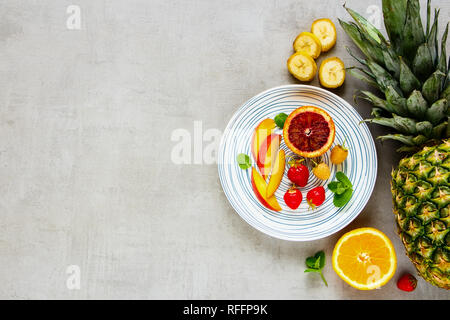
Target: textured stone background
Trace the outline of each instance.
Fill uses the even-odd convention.
[[[416,292],[408,294],[398,291],[393,280],[380,290],[360,292],[348,286],[333,273],[329,259],[335,243],[344,232],[357,227],[371,226],[381,229],[393,240],[399,258],[397,278],[402,271],[414,271],[395,232],[388,182],[390,169],[397,160],[392,144],[378,145],[379,173],[375,191],[367,207],[351,225],[337,234],[322,240],[306,243],[287,242],[268,237],[249,226],[233,211],[222,191],[218,178],[216,165],[177,165],[171,162],[170,152],[175,144],[171,139],[172,131],[181,127],[193,133],[194,121],[202,121],[203,129],[223,129],[235,110],[249,98],[270,87],[297,82],[287,72],[285,63],[292,51],[291,42],[300,31],[308,30],[313,19],[329,16],[337,25],[337,17],[349,18],[339,1],[212,0],[192,1],[173,0],[59,1],[2,1],[0,6],[0,297],[5,299],[56,298],[66,299],[93,298],[154,298],[369,299],[450,299],[450,293],[433,287],[420,280]],[[325,271],[330,287],[325,288],[317,275],[303,273],[305,258],[320,249],[325,249],[328,260]],[[344,47],[354,47],[338,26],[338,44],[332,51],[320,58],[337,55],[349,66],[353,64]],[[67,7],[73,3],[81,7],[81,30],[66,29]],[[81,272],[81,289],[69,290],[66,286],[68,265],[79,265]],[[350,102],[356,89],[364,87],[349,76],[344,86],[336,92]],[[370,5],[380,5],[381,1],[348,1],[349,6],[365,14]],[[441,27],[449,20],[450,2],[442,0],[432,2],[441,7]],[[368,106],[361,102],[357,108],[364,117],[369,115]],[[382,131],[371,125],[372,134],[376,135]]]

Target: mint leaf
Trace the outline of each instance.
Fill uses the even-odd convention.
[[[345,191],[349,189],[350,188],[344,185],[340,182],[339,183],[339,184],[337,188],[336,189],[335,193],[339,195],[343,194]]]
[[[323,268],[325,264],[325,255],[324,251],[319,251],[321,252],[316,253],[315,257],[317,257],[319,263],[318,264],[319,268],[322,269],[323,269]]]
[[[276,116],[275,116],[274,120],[277,126],[281,129],[283,129],[284,125],[285,122],[288,116],[288,115],[284,113],[281,113]]]
[[[336,179],[341,182],[347,187],[350,188],[352,188],[352,184],[348,178],[343,172],[340,171],[336,173]]]
[[[326,280],[321,270],[320,273],[321,278],[327,287],[328,287],[327,281]]]
[[[336,173],[336,179],[339,181],[333,181],[328,184],[328,188],[334,193],[334,197],[333,202],[336,207],[343,207],[351,199],[353,191],[352,187],[353,187],[351,182],[348,178],[343,172],[340,171]]]
[[[349,188],[341,182],[339,181],[333,181],[328,184],[328,189],[334,193],[339,194],[345,193],[344,192]]]
[[[307,273],[312,272],[320,272],[318,270],[314,269],[307,269],[303,272]]]
[[[241,153],[242,154],[238,154],[236,159],[240,168],[244,170],[245,170],[251,167],[251,160],[249,156],[247,154]]]
[[[347,189],[344,193],[340,194],[335,193],[334,197],[333,202],[336,207],[342,207],[346,204],[348,203],[352,196],[353,190],[353,189],[349,188],[351,189]]]
[[[338,188],[338,186],[339,182],[337,181],[333,181],[329,183],[328,186],[329,190],[333,192],[334,194]]]
[[[320,268],[321,262],[321,258],[320,256],[318,257],[317,258],[314,265],[314,269],[315,269],[319,270]]]
[[[308,257],[306,260],[306,266],[309,268],[315,268],[316,258],[314,257]]]
[[[307,267],[309,267],[303,272],[308,273],[315,272],[319,273],[322,279],[326,286],[328,286],[328,285],[323,275],[322,270],[324,268],[325,264],[325,255],[324,251],[318,251],[314,256],[310,257],[307,258],[305,262]]]

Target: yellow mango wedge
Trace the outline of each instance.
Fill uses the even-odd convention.
[[[282,148],[278,153],[276,158],[274,162],[272,170],[267,189],[266,193],[266,197],[269,198],[273,195],[278,188],[281,182],[285,169],[285,152]]]

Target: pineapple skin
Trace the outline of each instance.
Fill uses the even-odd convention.
[[[393,204],[399,235],[405,247],[407,255],[411,260],[422,277],[434,285],[444,289],[450,290],[450,190],[449,186],[450,172],[450,140],[444,140],[441,144],[430,147],[425,147],[414,155],[404,158],[400,161],[398,167],[392,171],[391,189],[393,198]]]

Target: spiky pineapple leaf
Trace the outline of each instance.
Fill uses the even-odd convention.
[[[368,101],[373,105],[382,109],[390,113],[394,113],[394,110],[390,104],[385,100],[381,98],[380,98],[371,92],[362,90],[363,91],[359,91],[364,95],[359,97],[361,98]]]
[[[386,134],[388,135],[379,136],[376,138],[382,141],[389,140],[393,140],[398,141],[405,145],[411,146],[415,146],[415,144],[412,136],[406,136],[402,134]]]
[[[428,137],[431,136],[433,128],[433,126],[431,122],[427,121],[423,121],[416,123],[416,129],[418,133]]]
[[[399,78],[400,86],[402,90],[405,94],[409,94],[410,93],[414,90],[419,89],[421,88],[421,84],[420,82],[415,76],[412,72],[409,67],[404,61],[402,58],[399,59],[400,63],[400,73]]]
[[[367,64],[367,65],[370,70],[374,76],[377,83],[382,91],[386,91],[389,86],[391,86],[401,95],[402,93],[398,83],[396,79],[393,78],[391,74],[387,71],[380,65],[374,61],[368,59]]]
[[[394,51],[391,46],[389,46],[383,45],[383,54],[385,66],[388,71],[397,79],[399,79],[400,75],[400,62],[399,57]]]
[[[393,86],[391,85],[390,84],[384,92],[386,97],[386,100],[395,112],[393,113],[395,113],[402,116],[408,116],[408,112],[406,103],[406,99],[399,94],[397,90],[395,90]]]
[[[438,59],[438,43],[437,39],[438,27],[438,19],[440,11],[441,10],[435,10],[435,12],[434,21],[429,34],[426,42],[429,48],[432,58],[433,63],[433,67],[437,65]]]
[[[431,74],[433,70],[433,58],[427,43],[422,43],[418,48],[413,61],[412,67],[414,74],[422,80],[427,78]]]
[[[426,36],[428,39],[430,28],[431,12],[431,0],[427,0],[427,15],[426,32]]]
[[[406,12],[407,0],[382,0],[382,8],[384,19],[385,27],[391,43],[398,54],[403,56],[403,52],[401,50],[402,46],[401,45],[405,19],[406,17]]]
[[[364,59],[362,59],[358,57],[352,52],[348,46],[345,47],[348,53],[356,60],[361,64],[365,66],[367,66],[367,61]]]
[[[384,126],[390,127],[401,133],[413,135],[417,133],[416,125],[416,121],[412,119],[404,117],[398,116],[395,114],[393,114],[393,118],[380,117],[364,120],[366,122],[378,124]]]
[[[384,37],[374,26],[358,13],[344,6],[355,22],[344,22],[340,20],[341,26],[364,54],[367,59],[358,58],[347,48],[348,53],[369,70],[362,68],[349,68],[349,72],[361,80],[377,88],[384,94],[385,99],[367,91],[360,91],[360,97],[370,102],[373,106],[371,114],[373,118],[364,121],[389,127],[400,133],[381,136],[381,140],[396,140],[405,145],[401,150],[414,149],[428,141],[441,139],[450,135],[450,126],[448,121],[450,114],[450,58],[447,63],[446,44],[448,33],[448,23],[442,36],[440,54],[438,50],[439,45],[437,40],[439,10],[435,10],[434,18],[431,22],[431,13],[430,0],[427,1],[427,24],[424,30],[421,19],[419,0],[383,0],[383,12],[386,29],[389,36],[389,43]]]
[[[430,106],[426,113],[426,119],[432,123],[434,125],[436,125],[440,123],[447,115],[448,106],[447,101],[446,99],[439,99]]]
[[[428,108],[428,105],[426,101],[419,90],[414,90],[407,99],[406,104],[408,110],[410,114],[415,115],[417,119],[423,119]]]
[[[405,22],[403,31],[401,45],[402,49],[400,51],[404,53],[404,55],[410,59],[413,59],[418,48],[425,40],[425,35],[424,33],[420,15],[420,5],[419,0],[408,0],[407,2]]]
[[[447,101],[450,101],[450,83],[448,84],[447,85],[447,86],[441,94],[441,96],[439,97],[447,99]]]
[[[386,40],[379,30],[371,23],[358,13],[351,9],[345,6],[345,3],[343,6],[356,22],[362,30],[366,33],[374,40],[379,44],[383,43],[382,42],[386,44],[387,42]]]
[[[447,129],[448,125],[448,121],[445,121],[434,127],[432,131],[431,136],[434,139],[439,139],[446,138]]]
[[[375,41],[370,41],[361,31],[358,25],[354,23],[348,23],[338,19],[339,23],[347,34],[364,54],[367,57],[383,65],[384,65],[384,59],[382,49],[377,45],[375,45]]]
[[[367,75],[362,74],[362,73],[357,71],[357,70],[361,71],[361,69],[354,67],[348,67],[350,68],[346,68],[346,72],[347,72],[354,77],[362,81],[375,88],[379,89],[379,87],[376,81],[371,77],[364,72]]]
[[[438,66],[438,70],[439,70],[445,74],[447,71],[447,64],[446,47],[447,37],[448,35],[449,23],[447,23],[446,28],[443,34],[441,41],[441,54],[439,58]]]
[[[441,85],[444,78],[445,78],[445,74],[443,73],[439,70],[437,70],[425,81],[422,87],[422,94],[426,100],[430,103],[432,103],[438,99],[440,94]]]

